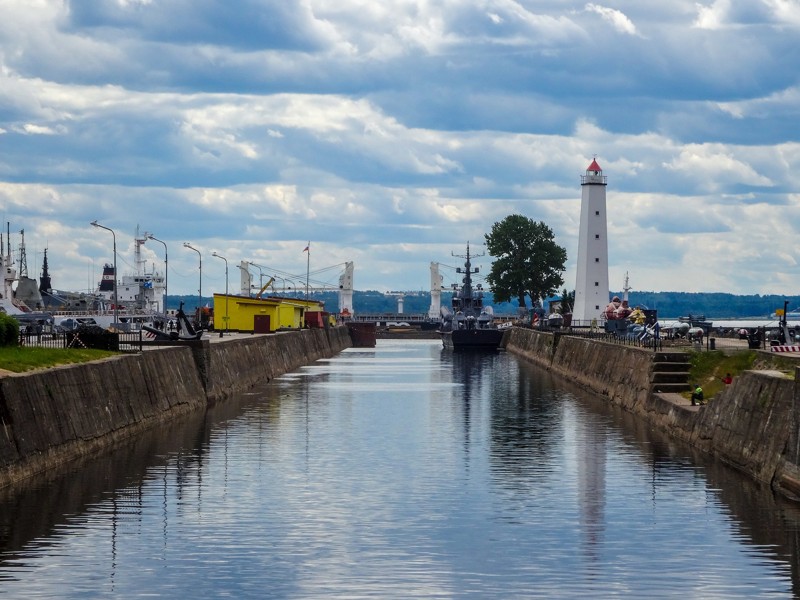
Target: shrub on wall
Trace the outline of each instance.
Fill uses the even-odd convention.
[[[10,316],[4,313],[0,313],[0,346],[16,346],[19,342],[19,324],[17,320]]]

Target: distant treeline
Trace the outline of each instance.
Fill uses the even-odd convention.
[[[629,302],[632,306],[639,304],[658,311],[659,317],[666,318],[701,314],[715,318],[766,317],[778,310],[784,308],[784,302],[788,302],[787,309],[792,310],[800,308],[800,296],[758,295],[738,295],[722,293],[651,292],[638,292],[630,291]],[[622,297],[622,292],[616,292],[617,296]]]
[[[767,316],[784,307],[784,301],[788,301],[788,310],[800,309],[800,296],[757,295],[739,295],[719,293],[649,292],[630,291],[629,296],[629,305],[658,310],[659,318],[672,318],[689,315],[703,315],[715,318],[735,318]],[[355,291],[353,302],[355,313],[396,313],[398,309],[398,300],[396,296],[389,296],[377,291]],[[427,314],[430,307],[430,294],[422,291],[403,297],[403,313],[408,314]],[[193,313],[198,303],[198,297],[187,295],[179,296],[169,295],[168,308],[176,309],[182,300],[187,314]],[[338,292],[333,291],[311,293],[313,299],[323,301],[328,312],[338,312]],[[491,293],[485,293],[485,305],[492,305],[496,314],[517,314],[518,306],[517,302],[494,304]],[[449,306],[453,295],[449,292],[442,292],[442,305]],[[203,297],[203,305],[212,305],[212,298]],[[547,300],[547,304],[560,298],[555,297]],[[622,291],[610,293],[622,297]]]

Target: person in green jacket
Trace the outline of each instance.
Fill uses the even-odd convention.
[[[698,405],[704,405],[704,399],[702,387],[698,383],[691,395],[691,402],[692,406]]]

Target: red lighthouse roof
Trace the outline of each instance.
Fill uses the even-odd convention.
[[[602,171],[601,167],[600,167],[594,158],[592,162],[587,169],[587,171]]]

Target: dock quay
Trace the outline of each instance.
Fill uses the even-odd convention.
[[[612,344],[603,341],[520,328],[511,328],[505,335],[503,343],[506,350],[596,393],[626,410],[639,416],[658,429],[699,449],[734,467],[759,482],[771,486],[775,492],[795,501],[800,501],[800,391],[796,383],[800,374],[800,356],[793,359],[794,369],[790,374],[775,370],[753,370],[743,372],[728,386],[703,406],[693,406],[679,392],[688,388],[688,366],[651,349]],[[770,355],[769,350],[757,350]]]
[[[329,358],[352,344],[346,326],[322,329],[306,329],[269,334],[230,334],[222,337],[207,336],[198,341],[151,348],[135,354],[123,354],[92,362],[18,374],[6,372],[0,377],[0,488],[36,474],[109,447],[154,425],[225,400],[232,395],[322,358]]]
[[[99,361],[20,374],[0,375],[0,488],[76,458],[89,455],[177,415],[203,409],[247,388],[353,346],[346,326],[265,334],[233,333],[165,347],[150,347],[136,354],[123,354]],[[688,353],[678,351],[663,352],[580,337],[511,326],[504,334],[503,349],[586,388],[647,421],[654,427],[716,457],[789,498],[800,501],[800,414],[800,392],[795,384],[800,357],[792,373],[772,370],[745,371],[704,406],[693,407],[681,393],[688,388]],[[407,330],[392,333],[396,338],[437,335],[435,331]]]

